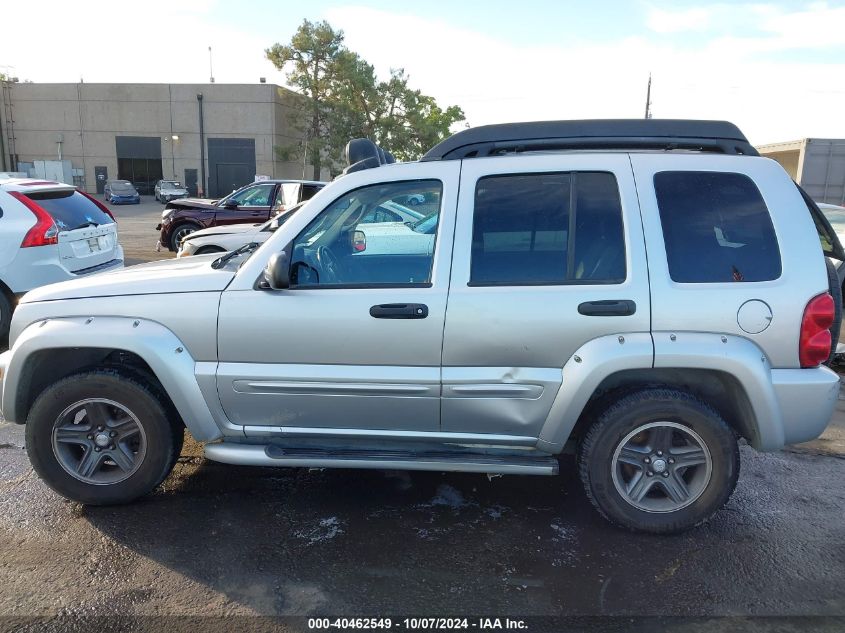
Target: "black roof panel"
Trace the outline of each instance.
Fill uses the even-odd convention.
[[[482,126],[461,131],[442,141],[423,156],[421,161],[450,160],[495,155],[512,152],[570,149],[683,149],[756,156],[757,152],[734,124],[724,121],[670,119],[598,119],[592,120],[544,121]]]

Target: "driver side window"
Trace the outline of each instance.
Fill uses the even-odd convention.
[[[422,286],[430,285],[442,185],[439,180],[382,183],[359,188],[343,195],[328,206],[294,240],[292,249],[290,277],[292,287],[305,288],[323,287]],[[422,232],[416,230],[413,222],[402,223],[386,217],[380,220],[379,208],[384,202],[417,194],[424,195],[425,199],[435,201],[415,208],[433,225],[430,231]]]

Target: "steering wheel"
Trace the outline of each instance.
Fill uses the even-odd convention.
[[[338,272],[340,268],[339,263],[336,257],[328,247],[324,246],[319,246],[316,251],[316,258],[319,268],[324,274],[325,283],[338,283]]]

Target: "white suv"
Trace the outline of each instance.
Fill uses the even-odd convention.
[[[56,282],[69,280],[93,273],[123,267],[124,252],[118,242],[116,223],[110,211],[95,199],[69,185],[48,181],[28,179],[0,179],[0,342],[7,338],[15,297],[34,288]]]

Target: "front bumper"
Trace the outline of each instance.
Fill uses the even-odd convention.
[[[0,353],[0,416],[6,419],[6,415],[3,412],[3,390],[7,371],[11,358],[11,351]]]
[[[840,380],[838,375],[827,367],[820,367],[813,369],[772,369],[771,374],[773,391],[781,412],[785,445],[813,440],[822,434],[830,421],[836,406],[840,391]]]

